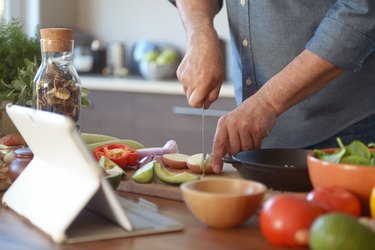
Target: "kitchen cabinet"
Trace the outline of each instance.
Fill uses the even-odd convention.
[[[143,92],[121,91],[97,89],[90,89],[90,98],[92,105],[88,107],[82,107],[81,116],[81,131],[85,132],[106,134],[125,139],[134,139],[142,143],[147,147],[154,147],[163,146],[165,142],[171,139],[175,140],[179,146],[180,152],[188,154],[201,153],[202,129],[201,110],[188,107],[186,97],[182,94],[145,93]],[[209,109],[205,111],[205,144],[207,148],[211,148],[216,128],[217,122],[220,116],[233,109],[236,105],[233,97],[220,97]]]

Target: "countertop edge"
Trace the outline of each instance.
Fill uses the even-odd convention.
[[[111,77],[89,76],[80,76],[82,86],[87,88],[90,90],[117,91],[131,92],[144,93],[167,94],[172,95],[185,95],[183,91],[182,84],[175,80],[147,80],[136,78],[119,78]],[[219,97],[234,98],[234,88],[232,84],[224,83],[221,88]]]

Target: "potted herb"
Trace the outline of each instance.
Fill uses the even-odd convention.
[[[8,22],[4,21],[0,22],[0,58],[3,60],[0,60],[0,135],[15,132],[15,128],[8,128],[9,124],[13,125],[9,120],[5,112],[5,105],[10,102],[20,105],[29,107],[32,106],[33,90],[33,81],[37,71],[41,62],[40,41],[39,32],[33,37],[28,37],[26,33],[23,32],[21,24],[19,20],[13,20]],[[83,105],[88,105],[89,103],[87,96],[88,92],[87,89],[83,88],[81,99]]]
[[[32,91],[33,87],[32,81],[41,59],[40,52],[39,37],[37,36],[30,38],[22,31],[22,26],[18,20],[13,20],[9,22],[3,21],[0,25],[0,56],[3,60],[0,61],[0,99],[4,101],[8,101],[25,106],[31,106]]]

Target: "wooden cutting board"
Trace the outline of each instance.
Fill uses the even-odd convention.
[[[182,201],[182,195],[178,185],[172,185],[162,182],[156,178],[154,178],[153,182],[146,184],[142,184],[134,182],[131,178],[135,171],[133,170],[126,170],[127,175],[126,179],[122,181],[117,189],[119,191],[134,193],[138,194],[154,196],[164,198],[175,200]],[[212,177],[222,177],[237,178],[241,178],[238,172],[235,168],[228,164],[224,164],[222,173],[218,174],[213,174],[207,175],[201,178]]]

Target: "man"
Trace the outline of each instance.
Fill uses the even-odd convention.
[[[221,159],[225,154],[234,154],[242,150],[263,147],[277,147],[316,148],[337,146],[335,137],[340,136],[345,144],[357,139],[367,143],[375,140],[375,40],[375,1],[371,0],[303,0],[299,1],[291,0],[227,0],[227,6],[231,40],[231,47],[234,60],[233,71],[236,99],[239,106],[219,120],[213,145],[214,171],[220,173],[223,163]],[[224,66],[218,37],[213,25],[213,19],[222,6],[222,0],[175,0],[178,9],[187,34],[187,51],[183,60],[177,71],[178,78],[183,85],[189,104],[193,107],[208,106],[217,99],[223,79]]]

